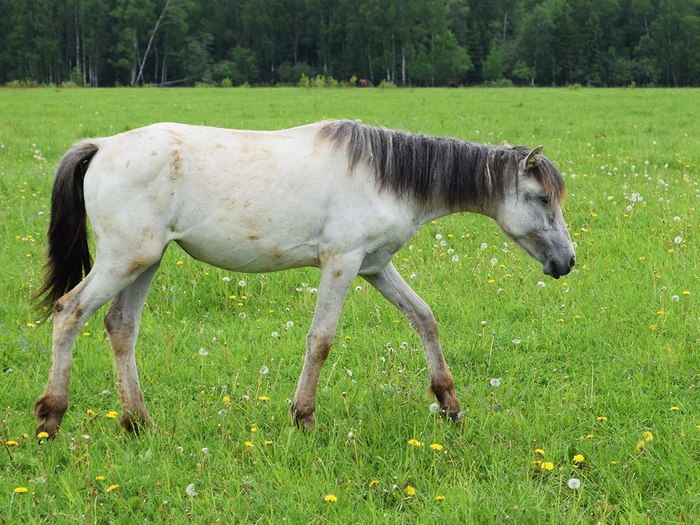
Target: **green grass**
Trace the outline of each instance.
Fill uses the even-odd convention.
[[[699,326],[700,90],[554,90],[550,89],[366,90],[237,89],[201,90],[45,90],[0,90],[0,221],[3,300],[0,304],[0,402],[3,423],[0,449],[0,522],[105,523],[505,523],[696,523],[700,518],[700,385]],[[542,145],[564,174],[569,188],[564,211],[577,247],[578,266],[569,276],[553,282],[488,219],[473,215],[452,216],[427,225],[395,259],[396,266],[434,310],[465,418],[454,425],[429,412],[427,371],[418,338],[398,312],[358,278],[343,311],[336,341],[318,387],[317,430],[306,434],[291,427],[286,414],[302,364],[305,335],[313,310],[318,271],[306,269],[263,275],[230,274],[192,260],[175,246],[168,250],[146,305],[138,347],[141,381],[155,427],[135,437],[126,435],[107,412],[119,409],[109,347],[99,313],[89,322],[75,348],[70,407],[56,440],[40,443],[33,437],[32,401],[42,393],[50,362],[50,327],[39,323],[27,300],[40,281],[52,177],[57,161],[70,144],[81,137],[110,134],[162,120],[266,130],[337,117],[482,142]],[[582,481],[578,491],[566,486],[572,476]],[[578,469],[571,460],[577,453],[586,457]],[[337,502],[322,502],[327,493],[337,496]],[[552,462],[551,472],[534,462]],[[191,483],[197,496],[185,493]]]

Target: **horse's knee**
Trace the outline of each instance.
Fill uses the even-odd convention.
[[[333,333],[322,331],[312,331],[307,334],[307,355],[316,362],[323,363],[327,359],[334,337]]]

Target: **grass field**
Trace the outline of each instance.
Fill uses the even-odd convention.
[[[648,523],[697,523],[700,519],[700,275],[700,90],[554,90],[550,89],[358,90],[249,89],[137,90],[0,90],[0,229],[1,233],[0,400],[2,427],[0,458],[0,523]],[[306,269],[263,275],[231,274],[193,261],[176,246],[169,248],[146,305],[138,347],[141,381],[155,427],[135,437],[125,434],[112,416],[119,410],[109,347],[99,312],[85,327],[75,348],[70,407],[55,441],[36,440],[31,405],[43,390],[50,362],[50,327],[39,322],[27,299],[40,281],[53,171],[62,153],[78,138],[111,134],[161,120],[255,129],[278,128],[339,116],[424,133],[456,136],[478,142],[542,145],[564,174],[569,189],[564,211],[577,247],[578,266],[562,280],[551,280],[488,219],[471,215],[451,216],[425,226],[395,260],[398,269],[436,312],[445,353],[454,375],[464,418],[454,425],[429,412],[428,375],[419,340],[403,317],[359,278],[352,287],[319,387],[316,432],[302,432],[289,425],[287,411],[301,367],[306,332],[314,307],[318,270]]]

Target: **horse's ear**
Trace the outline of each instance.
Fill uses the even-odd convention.
[[[507,140],[503,140],[500,145],[501,148],[513,148]]]
[[[543,146],[541,145],[532,150],[528,155],[525,160],[525,166],[527,172],[535,168],[540,162],[542,158],[542,152]]]

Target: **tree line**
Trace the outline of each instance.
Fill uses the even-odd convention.
[[[191,85],[199,83],[225,85],[265,85],[342,82],[376,85],[386,81],[397,85],[427,86],[489,84],[500,85],[571,85],[616,86],[627,85],[700,86],[700,0],[0,0],[0,84],[56,84],[69,83],[88,86]]]

